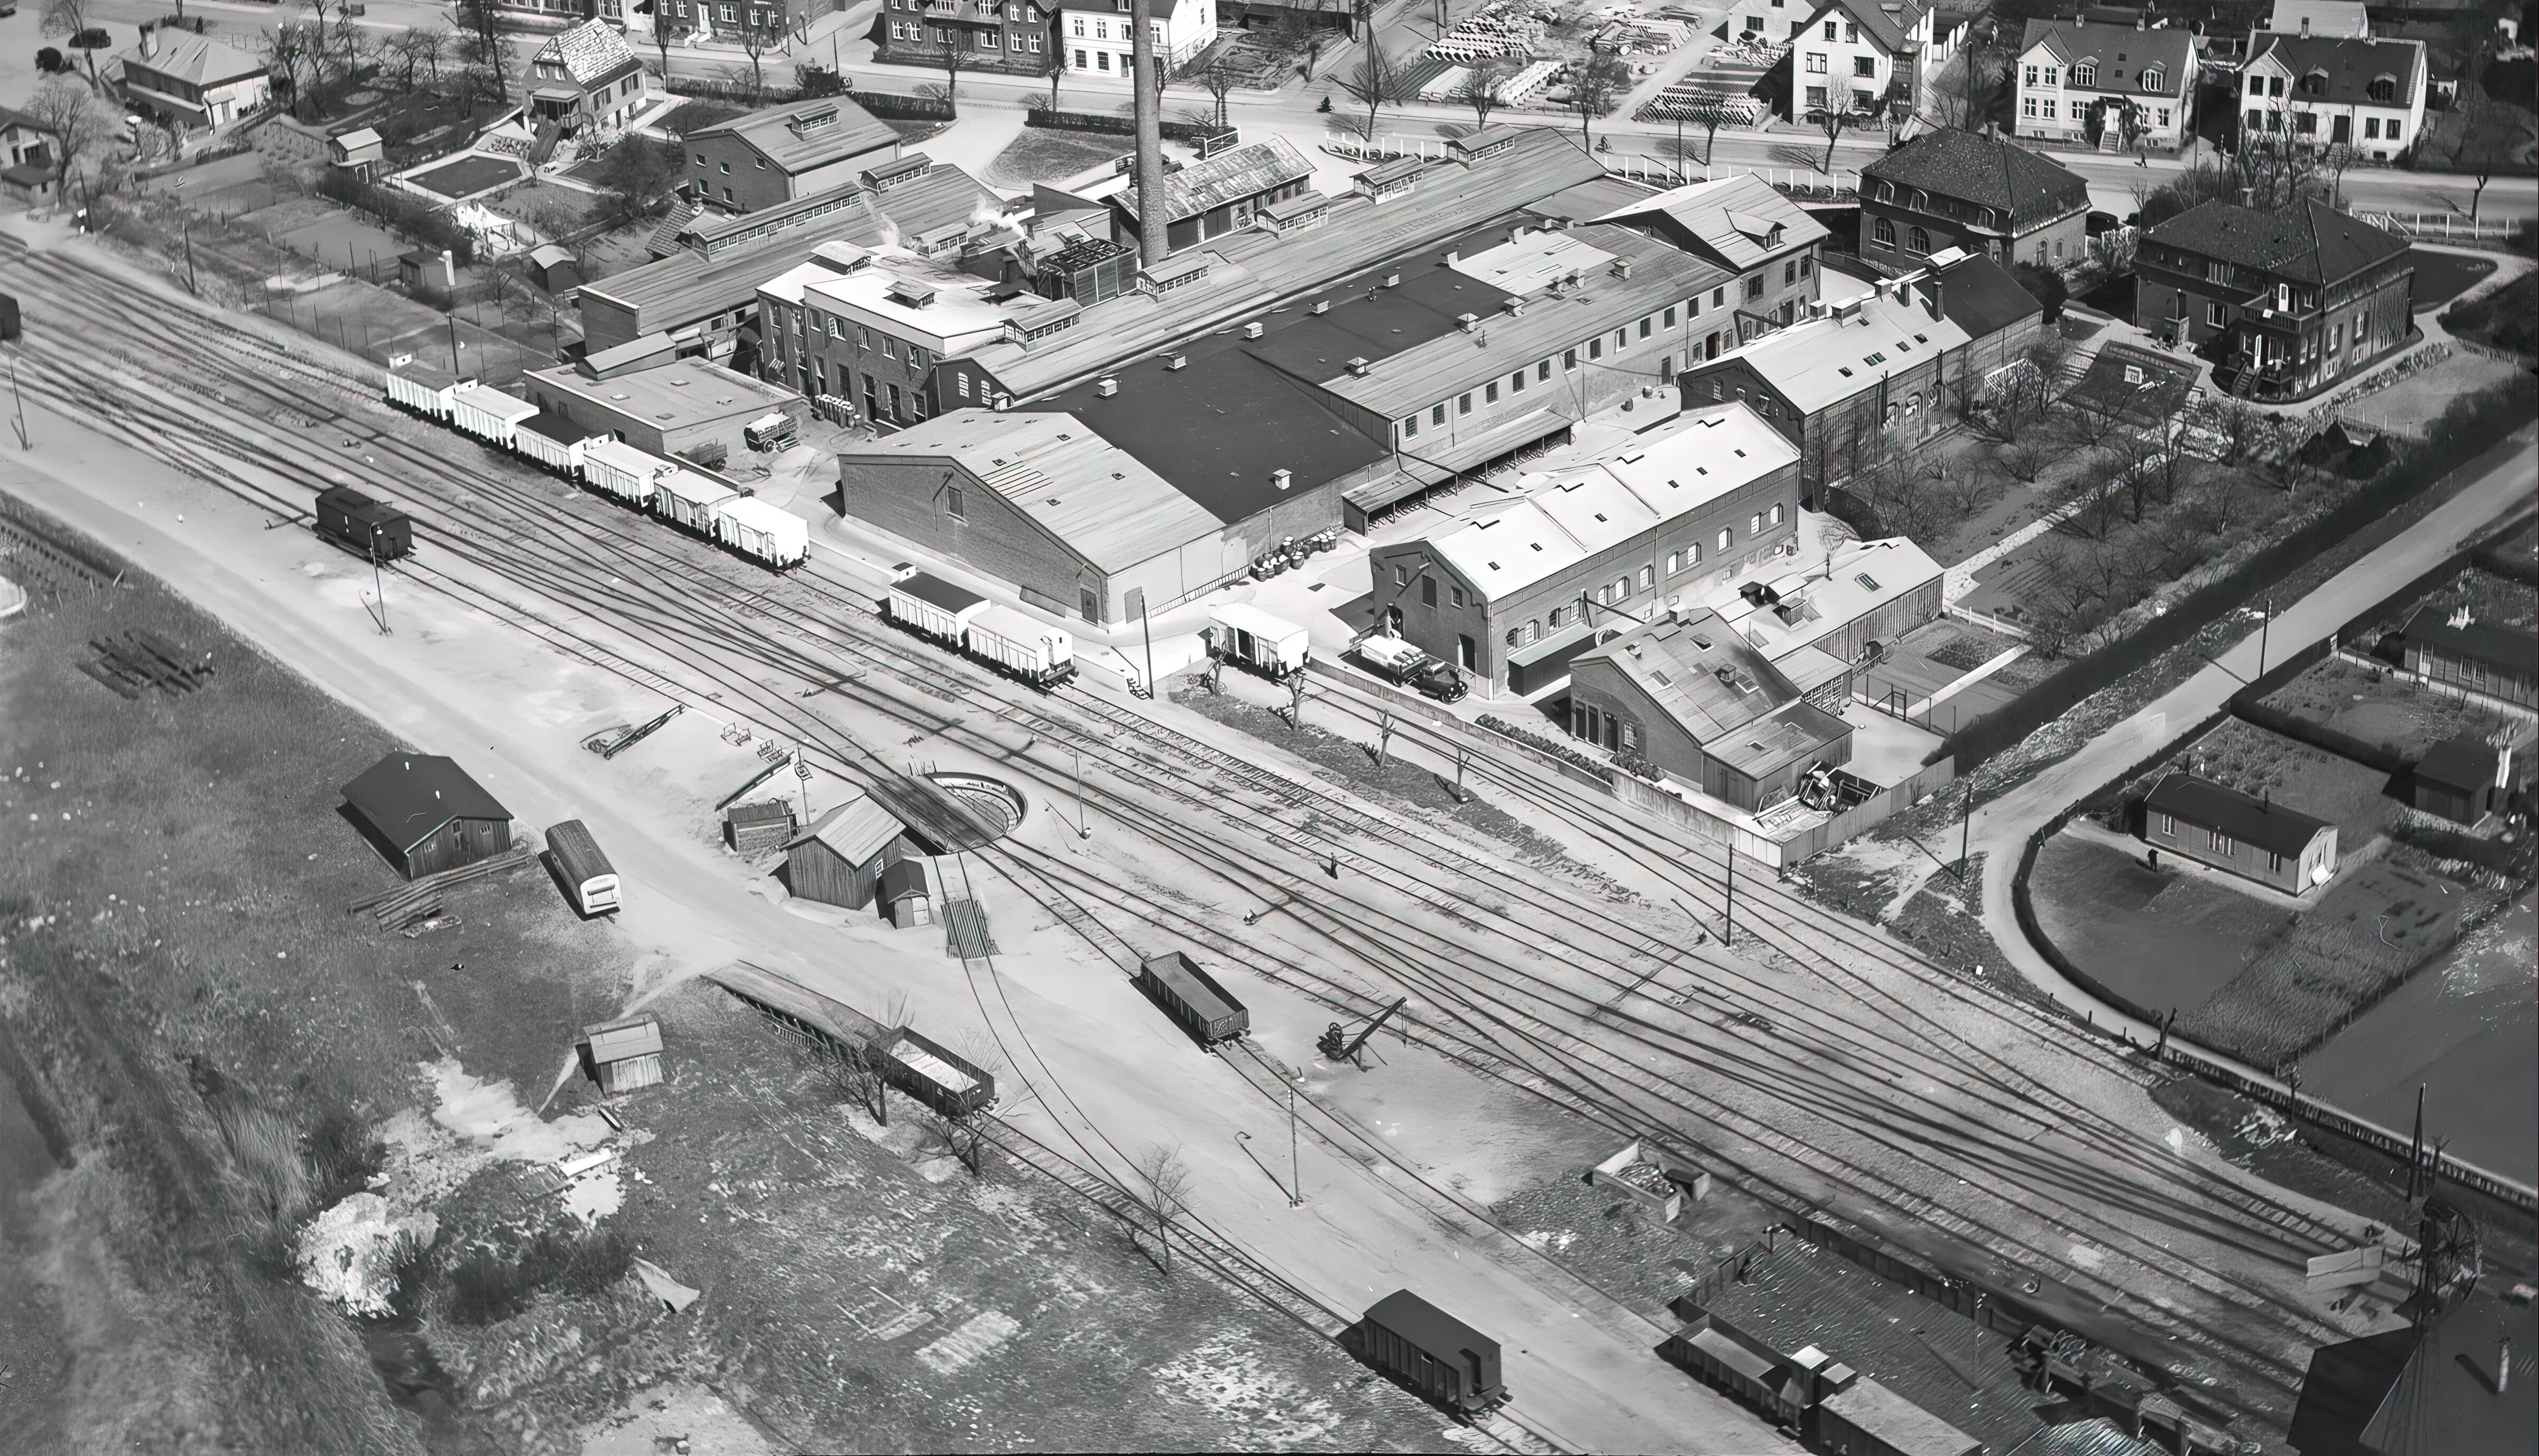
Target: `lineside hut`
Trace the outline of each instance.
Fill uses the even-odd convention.
[[[345,815],[403,877],[410,880],[491,857],[511,848],[511,813],[446,757],[396,752],[342,787]]]
[[[928,878],[924,859],[900,858],[883,865],[878,878],[878,895],[883,913],[895,927],[903,929],[933,924]]]
[[[724,814],[724,837],[727,844],[745,858],[783,848],[794,835],[797,821],[790,807],[782,800],[733,805]]]
[[[583,1072],[609,1096],[659,1084],[665,1080],[662,1037],[657,1020],[647,1014],[586,1026],[577,1049]]]
[[[787,856],[783,873],[789,892],[796,897],[849,908],[862,908],[872,904],[882,871],[908,854],[905,827],[869,795],[859,794],[832,808],[785,845]]]

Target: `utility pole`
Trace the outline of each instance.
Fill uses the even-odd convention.
[[[190,237],[190,213],[184,219],[183,232],[185,256],[187,271],[187,283],[189,295],[198,295],[196,272]]]
[[[460,363],[459,352],[461,347],[455,327],[454,309],[446,317],[450,341],[452,362],[451,371],[454,376],[463,375],[463,370]]]
[[[1970,840],[1971,779],[1965,782],[1961,807],[1961,842],[1956,877],[1961,886],[1969,856]]]
[[[383,575],[377,550],[377,536],[375,531],[370,542],[370,552],[375,573],[375,598],[377,609],[377,618],[380,635],[392,634],[387,618],[387,611],[384,600]]]
[[[2257,677],[2262,678],[2265,672],[2272,614],[2271,607],[2271,592],[2264,599],[2265,604],[2263,617],[2261,619],[2261,635],[2260,656]]]
[[[1078,831],[1080,840],[1089,838],[1089,822],[1087,818],[1083,790],[1081,752],[1078,748],[1074,751],[1075,768],[1075,796],[1078,808]]]
[[[10,379],[16,406],[14,426],[23,451],[32,447],[24,412],[23,397],[18,378],[17,362],[13,359],[10,364]]]
[[[1734,876],[1735,848],[1733,836],[1728,843],[1726,867],[1726,881],[1722,943],[1723,947],[1733,946]]]
[[[1291,1208],[1302,1206],[1300,1161],[1298,1156],[1298,1117],[1295,1090],[1291,1083],[1288,1089],[1288,1098],[1291,1121]]]
[[[2426,1087],[2420,1083],[2408,1169],[2407,1200],[2411,1205],[2418,1199],[2422,1178],[2424,1138],[2424,1113]]]
[[[1156,695],[1157,690],[1152,653],[1150,625],[1144,594],[1139,592],[1139,612],[1145,661],[1145,695],[1151,701]],[[1141,30],[1140,34],[1146,33]]]

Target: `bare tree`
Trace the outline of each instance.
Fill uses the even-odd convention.
[[[761,26],[742,24],[733,33],[748,62],[749,91],[754,105],[765,101],[764,63],[763,59],[773,40],[771,33]],[[959,32],[947,32],[957,42],[946,52],[954,58],[947,66],[957,80],[958,61],[957,40]]]
[[[286,24],[266,34],[261,57],[270,69],[280,71],[284,90],[289,93],[292,112],[301,115],[306,92],[302,80],[303,72],[310,66],[312,55],[309,34],[307,28],[297,24]]]
[[[1343,91],[1367,108],[1368,116],[1364,134],[1370,146],[1375,139],[1378,115],[1382,106],[1402,100],[1403,90],[1399,76],[1386,58],[1376,38],[1370,35],[1366,45],[1367,54],[1351,74],[1340,82]]]
[[[89,0],[47,0],[39,22],[40,34],[47,36],[64,36],[77,49],[76,41],[93,27],[90,17]],[[84,49],[92,88],[98,81],[93,49]]]
[[[1613,54],[1594,54],[1580,64],[1570,79],[1571,107],[1581,116],[1582,141],[1592,142],[1590,126],[1593,121],[1611,113],[1630,89],[1631,79],[1627,64]]]
[[[446,47],[447,40],[446,33],[439,28],[418,27],[391,33],[385,42],[386,60],[393,68],[402,90],[410,94],[417,90],[419,75],[425,68],[427,56]],[[437,68],[437,54],[432,62]]]
[[[1169,1231],[1173,1221],[1186,1210],[1194,1177],[1178,1147],[1170,1145],[1150,1146],[1133,1163],[1138,1182],[1136,1190],[1147,1214],[1155,1220],[1158,1258],[1165,1272],[1170,1273]]]
[[[1474,109],[1477,128],[1485,128],[1489,123],[1489,117],[1499,104],[1499,90],[1508,78],[1509,68],[1502,58],[1495,56],[1475,58],[1470,65],[1467,77],[1459,89],[1458,98]]]
[[[1732,114],[1731,98],[1713,93],[1703,93],[1692,99],[1682,117],[1703,130],[1704,138],[1702,165],[1708,169],[1715,154],[1716,133]]]
[[[57,194],[66,196],[74,168],[82,166],[118,124],[116,111],[106,105],[90,86],[71,77],[57,76],[44,79],[22,109],[34,127],[48,134],[53,142],[51,159]]]
[[[502,39],[500,7],[497,0],[454,0],[456,14],[462,29],[461,56],[472,64],[491,73],[494,94],[498,104],[508,105],[508,55]]]
[[[1810,112],[1808,118],[1821,129],[1826,141],[1825,153],[1818,169],[1830,176],[1835,153],[1842,131],[1859,119],[1857,115],[1835,101],[1833,90],[1827,88],[1827,105]]]
[[[684,28],[677,27],[666,13],[666,0],[655,0],[655,11],[653,21],[653,34],[663,87],[667,87],[670,76],[669,52],[672,42],[685,33]]]
[[[1212,99],[1214,123],[1220,130],[1228,124],[1228,101],[1230,95],[1241,83],[1244,73],[1222,55],[1210,61],[1201,72],[1199,79]]]

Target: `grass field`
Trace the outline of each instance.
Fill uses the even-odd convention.
[[[2413,299],[2413,310],[2421,313],[2437,308],[2494,274],[2498,265],[2496,259],[2418,247],[2409,250],[2408,260],[2415,270]]]
[[[2330,657],[2292,681],[2267,698],[2269,704],[2413,760],[2439,741],[2463,732],[2481,735],[2495,727],[2498,719],[2461,699],[2427,692],[2411,681]]]
[[[2257,948],[2286,922],[2289,913],[2197,876],[2148,870],[2141,860],[2102,843],[2067,833],[2048,839],[2040,850],[2031,880],[2032,904],[2046,937],[2088,975],[2154,1014],[2172,1008],[2192,1012],[2238,974]]]
[[[447,198],[464,198],[517,180],[522,173],[519,165],[512,160],[471,155],[406,178],[416,185]]]
[[[983,179],[993,185],[1020,189],[1038,183],[1056,185],[1091,167],[1111,162],[1130,151],[1130,139],[1099,134],[1081,134],[1029,127],[992,161]]]

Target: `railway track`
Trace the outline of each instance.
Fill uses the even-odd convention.
[[[153,313],[153,329],[183,342],[210,378],[230,373],[221,383],[186,391],[216,412],[244,412],[260,394],[276,407],[259,428],[238,423],[233,442],[248,453],[273,453],[315,480],[349,479],[408,496],[426,496],[446,543],[476,565],[515,583],[518,592],[504,603],[507,614],[567,650],[676,695],[680,686],[560,617],[611,618],[622,630],[680,642],[683,668],[723,684],[724,695],[748,681],[741,703],[719,710],[747,713],[815,742],[855,771],[872,772],[873,758],[796,703],[774,702],[747,670],[771,668],[825,685],[839,674],[832,653],[861,659],[854,664],[917,686],[935,698],[1021,716],[1034,731],[1075,749],[1089,749],[1120,772],[1145,778],[1149,791],[1177,794],[1184,807],[1224,815],[1222,787],[1201,775],[1232,776],[1266,800],[1303,811],[1309,822],[1274,837],[1253,864],[1220,855],[1216,873],[1233,884],[1285,897],[1317,921],[1316,932],[1344,947],[1378,978],[1405,982],[1420,970],[1387,948],[1368,944],[1362,928],[1338,923],[1339,913],[1307,897],[1316,888],[1271,868],[1327,848],[1349,849],[1354,863],[1367,862],[1362,845],[1369,841],[1448,879],[1444,884],[1400,872],[1392,882],[1416,896],[1455,893],[1497,869],[1422,842],[1407,847],[1402,829],[1329,795],[1251,765],[1085,695],[1070,695],[1064,704],[1025,699],[955,663],[924,661],[922,650],[868,621],[869,604],[815,574],[769,591],[743,587],[667,548],[662,528],[602,506],[601,519],[574,521],[588,536],[530,551],[514,531],[487,531],[479,517],[488,506],[516,523],[552,530],[559,515],[578,514],[560,488],[542,492],[440,451],[420,449],[380,430],[333,392],[362,392],[365,380],[306,360],[269,364],[269,377],[236,378],[237,354],[288,357],[288,351],[223,322],[201,340]],[[1427,1036],[1465,1039],[1473,1057],[1516,1069],[1522,1081],[1562,1080],[1591,1085],[1600,1077],[1642,1075],[1639,1067],[1595,1062],[1552,1043],[1551,1037],[1572,1033],[1549,1023],[1553,1017],[1585,1015],[1580,1006],[1557,1004],[1544,988],[1504,984],[1505,994],[1541,997],[1531,1009],[1508,1003],[1473,1009],[1469,989],[1432,974],[1423,985],[1423,998],[1439,1011]],[[1810,1058],[1895,1056],[1902,1050],[1892,1030],[1811,1023],[1806,1056],[1732,1044],[1754,1039],[1729,1035],[1692,1041],[1681,1027],[1656,1028],[1677,1039],[1668,1056],[1743,1056],[1749,1091],[1783,1082],[1845,1097],[1884,1091],[1855,1065],[1830,1084]],[[1577,906],[1531,891],[1521,897],[1500,884],[1503,904],[1566,916],[1569,932],[1604,939],[1617,969],[1604,987],[1627,1001],[1632,983],[1646,978],[1628,960],[1662,944],[1646,927],[1613,917],[1607,926],[1579,923]],[[695,612],[664,612],[652,591],[609,591],[604,584],[632,563],[713,592],[701,605],[731,606],[766,623],[769,630],[704,630]],[[214,472],[213,480],[279,515],[300,508],[297,498],[249,482],[233,461],[189,438],[200,423],[163,412],[155,422],[163,447]],[[309,422],[347,421],[359,431],[346,434],[415,474],[405,477],[331,452],[309,437]],[[963,733],[948,716],[868,684],[857,701],[931,732]],[[63,380],[58,402],[94,415],[123,409],[143,431],[155,427],[146,407]],[[1357,1010],[1368,988],[1291,963],[1268,972],[1292,984],[1319,982],[1319,998]],[[1949,1109],[1949,1117],[2011,1115],[1999,1098],[2052,1097],[2054,1090],[2006,1078],[1989,1088],[1992,1103]],[[2283,1240],[2276,1257],[2291,1258],[2317,1235],[2288,1228],[2259,1207],[2242,1209],[2250,1232]],[[1786,1001],[1785,990],[1753,983],[1732,959],[1694,958],[1702,972],[1750,997],[1766,992]],[[1436,938],[1422,926],[1426,950],[1475,975],[1499,977],[1508,969]],[[1150,809],[1115,789],[1105,789],[1104,812],[1127,820],[1142,814],[1141,832],[1173,832]],[[1838,936],[1810,925],[1821,939],[1813,946],[1795,932],[1786,937],[1791,948],[1837,965],[1847,951]],[[2050,1262],[2055,1256],[2002,1230],[1977,1226],[1960,1233],[2025,1249]],[[1909,1190],[1887,1189],[1878,1195],[1912,1217],[1944,1221],[1944,1210],[1916,1210]],[[1652,1112],[1606,1106],[1607,1121],[1629,1127],[1655,1124]],[[1824,1161],[1821,1151],[1783,1145],[1774,1157]],[[2139,1142],[2129,1131],[2085,1125],[2088,1135]],[[149,373],[139,355],[105,356],[125,368]],[[2108,1184],[2075,1186],[2071,1198],[2103,1198]],[[2021,1162],[1992,1169],[2006,1176],[2031,1176],[2036,1168]],[[2185,1190],[2198,1200],[2214,1199],[2217,1188],[2191,1181]],[[466,595],[478,589],[444,576],[434,585]],[[93,347],[84,340],[45,339],[69,353]],[[1103,724],[1102,730],[1059,716],[1061,706]],[[987,738],[986,751],[1007,756],[1012,746]],[[446,476],[465,482],[453,492],[434,490]],[[1670,1120],[1702,1115],[1698,1108],[1676,1107]],[[1682,1129],[1660,1123],[1669,1141],[1682,1143]],[[1956,1069],[1923,1062],[1917,1070],[1956,1075]],[[1046,786],[1054,774],[1050,764],[1033,764]],[[2266,1302],[2263,1291],[2240,1290],[2237,1297]],[[801,626],[805,614],[822,620],[816,632]],[[1184,837],[1185,854],[1209,851]],[[1751,1172],[1766,1188],[1778,1186],[1758,1168]],[[1092,896],[1092,887],[1076,886],[1067,893]],[[1574,1091],[1589,1106],[1596,1102],[1581,1086]],[[2092,1225],[2084,1236],[2104,1237],[2104,1228]],[[429,567],[418,567],[415,578],[430,582]],[[1714,996],[1713,1010],[1732,1003]]]

